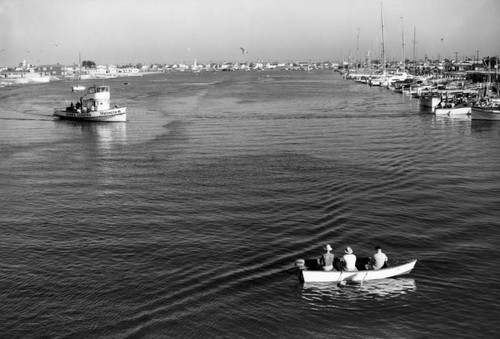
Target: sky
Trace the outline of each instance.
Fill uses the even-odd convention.
[[[370,54],[373,59],[381,59],[381,45],[385,42],[386,60],[402,60],[404,43],[405,58],[413,60],[414,49],[417,59],[457,58],[471,57],[500,56],[500,0],[251,0],[0,0],[0,66],[16,66],[24,60],[34,65],[55,64],[78,64],[80,52],[82,60],[91,60],[98,64],[193,63],[231,61],[235,62],[266,61],[341,61],[350,58],[364,59]],[[382,40],[381,17],[384,22],[384,37]],[[242,55],[240,47],[244,47],[249,52]]]

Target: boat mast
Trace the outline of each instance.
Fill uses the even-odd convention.
[[[416,52],[415,46],[417,42],[416,39],[416,27],[414,27],[414,38],[412,42],[413,42],[413,63],[417,62],[416,61],[416,57],[415,50]]]
[[[358,58],[359,42],[359,33],[360,29],[358,27],[357,34],[357,42],[356,53],[355,60],[356,64],[355,66],[357,72],[358,69]]]
[[[382,11],[382,2],[381,5],[381,21],[382,39],[382,53],[383,71],[384,76],[386,73],[386,65],[385,54],[385,50],[384,31],[384,23]]]
[[[78,80],[82,79],[81,78],[81,52],[79,52],[79,69]]]
[[[499,89],[498,82],[498,61],[499,61],[498,57],[495,57],[495,77],[497,92],[498,94],[498,87]]]
[[[487,91],[487,95],[490,96],[491,86],[491,57],[488,57],[488,78]]]
[[[371,54],[371,50],[368,50],[367,57],[367,65],[370,71],[370,76],[372,73],[372,69]]]
[[[401,17],[402,29],[402,55],[403,61],[402,59],[403,72],[405,69],[405,45],[404,32],[404,28],[403,17]]]

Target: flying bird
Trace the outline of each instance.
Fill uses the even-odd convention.
[[[440,41],[442,42],[444,39],[445,38],[441,38]]]
[[[246,54],[249,52],[247,51],[242,47],[240,47],[240,48],[242,52],[242,54]]]

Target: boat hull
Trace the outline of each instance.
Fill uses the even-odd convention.
[[[500,107],[473,107],[472,110],[471,119],[474,120],[487,120],[500,121]]]
[[[469,107],[454,107],[452,108],[436,108],[435,110],[435,114],[438,115],[451,115],[449,116],[455,115],[459,115],[470,114],[473,108]]]
[[[302,282],[343,282],[341,281],[361,283],[365,281],[384,279],[404,275],[410,273],[418,260],[411,261],[411,262],[401,265],[378,270],[365,270],[352,272],[342,271],[321,271],[301,270],[299,274],[299,280]]]
[[[106,110],[94,111],[81,112],[75,111],[70,111],[62,109],[55,109],[53,115],[62,119],[82,121],[108,122],[124,122],[127,120],[126,115],[126,107],[115,108]]]

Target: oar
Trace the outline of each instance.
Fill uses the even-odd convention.
[[[342,280],[342,278],[343,270],[340,271],[339,281],[337,285],[338,287],[342,287],[342,286],[346,285],[346,282]]]

